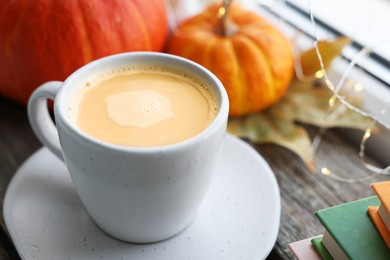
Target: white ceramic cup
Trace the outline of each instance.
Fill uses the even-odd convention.
[[[100,228],[113,237],[126,241],[138,243],[154,242],[166,239],[178,233],[190,224],[207,192],[213,176],[225,135],[229,106],[227,94],[221,82],[210,72],[201,66],[183,58],[167,54],[152,52],[134,52],[109,56],[90,63],[76,71],[63,82],[54,81],[43,84],[29,97],[28,114],[31,126],[40,141],[58,157],[64,160],[78,194],[90,215]],[[219,103],[219,112],[211,124],[200,133],[184,141],[169,145],[143,148],[121,146],[98,140],[84,133],[68,117],[67,108],[75,93],[88,79],[112,69],[129,65],[160,65],[184,72],[202,80],[214,89]],[[54,99],[55,126],[51,119],[47,106],[47,99]]]

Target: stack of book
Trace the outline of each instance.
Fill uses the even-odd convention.
[[[325,229],[323,235],[318,236],[295,242],[288,245],[289,249],[297,259],[363,259],[390,259],[390,181],[373,183],[371,186],[376,195],[340,205],[335,206],[320,210],[314,213]]]

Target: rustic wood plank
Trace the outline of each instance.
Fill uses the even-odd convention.
[[[0,194],[1,216],[3,216],[2,211],[3,200],[6,188],[12,176],[23,161],[34,151],[41,146],[30,128],[27,117],[26,108],[22,106],[0,97],[0,173],[1,171],[0,180]]]
[[[10,241],[4,224],[3,213],[3,203],[6,189],[12,177],[17,169],[29,155],[39,148],[41,145],[32,132],[28,122],[26,110],[24,106],[17,104],[2,97],[0,97],[0,227],[2,228],[0,236],[0,259],[18,259],[16,253],[15,249]]]

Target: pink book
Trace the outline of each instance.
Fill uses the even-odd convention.
[[[301,260],[308,260],[306,259],[315,260],[321,260],[321,258],[313,247],[311,243],[311,240],[315,237],[310,237],[312,238],[309,238],[287,244],[289,249],[296,258],[296,259]]]

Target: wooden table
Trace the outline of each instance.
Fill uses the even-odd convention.
[[[296,155],[286,149],[273,145],[252,145],[268,162],[273,170],[279,183],[282,207],[280,228],[275,247],[267,259],[290,259],[294,258],[287,248],[288,243],[316,235],[321,234],[324,230],[313,214],[315,210],[365,197],[373,194],[369,186],[371,182],[385,180],[389,177],[381,176],[365,182],[350,183],[340,182],[320,174],[314,174],[310,172]],[[1,210],[0,221],[2,228],[0,234],[0,259],[19,259],[10,239],[8,238],[6,228],[4,224],[2,207],[6,188],[19,165],[41,146],[41,145],[32,132],[27,119],[26,108],[0,97],[0,206]],[[357,150],[341,136],[337,130],[327,131],[320,153],[331,165],[342,168],[352,177],[367,174],[365,169],[356,157]],[[317,128],[313,127],[307,127],[313,138]]]

